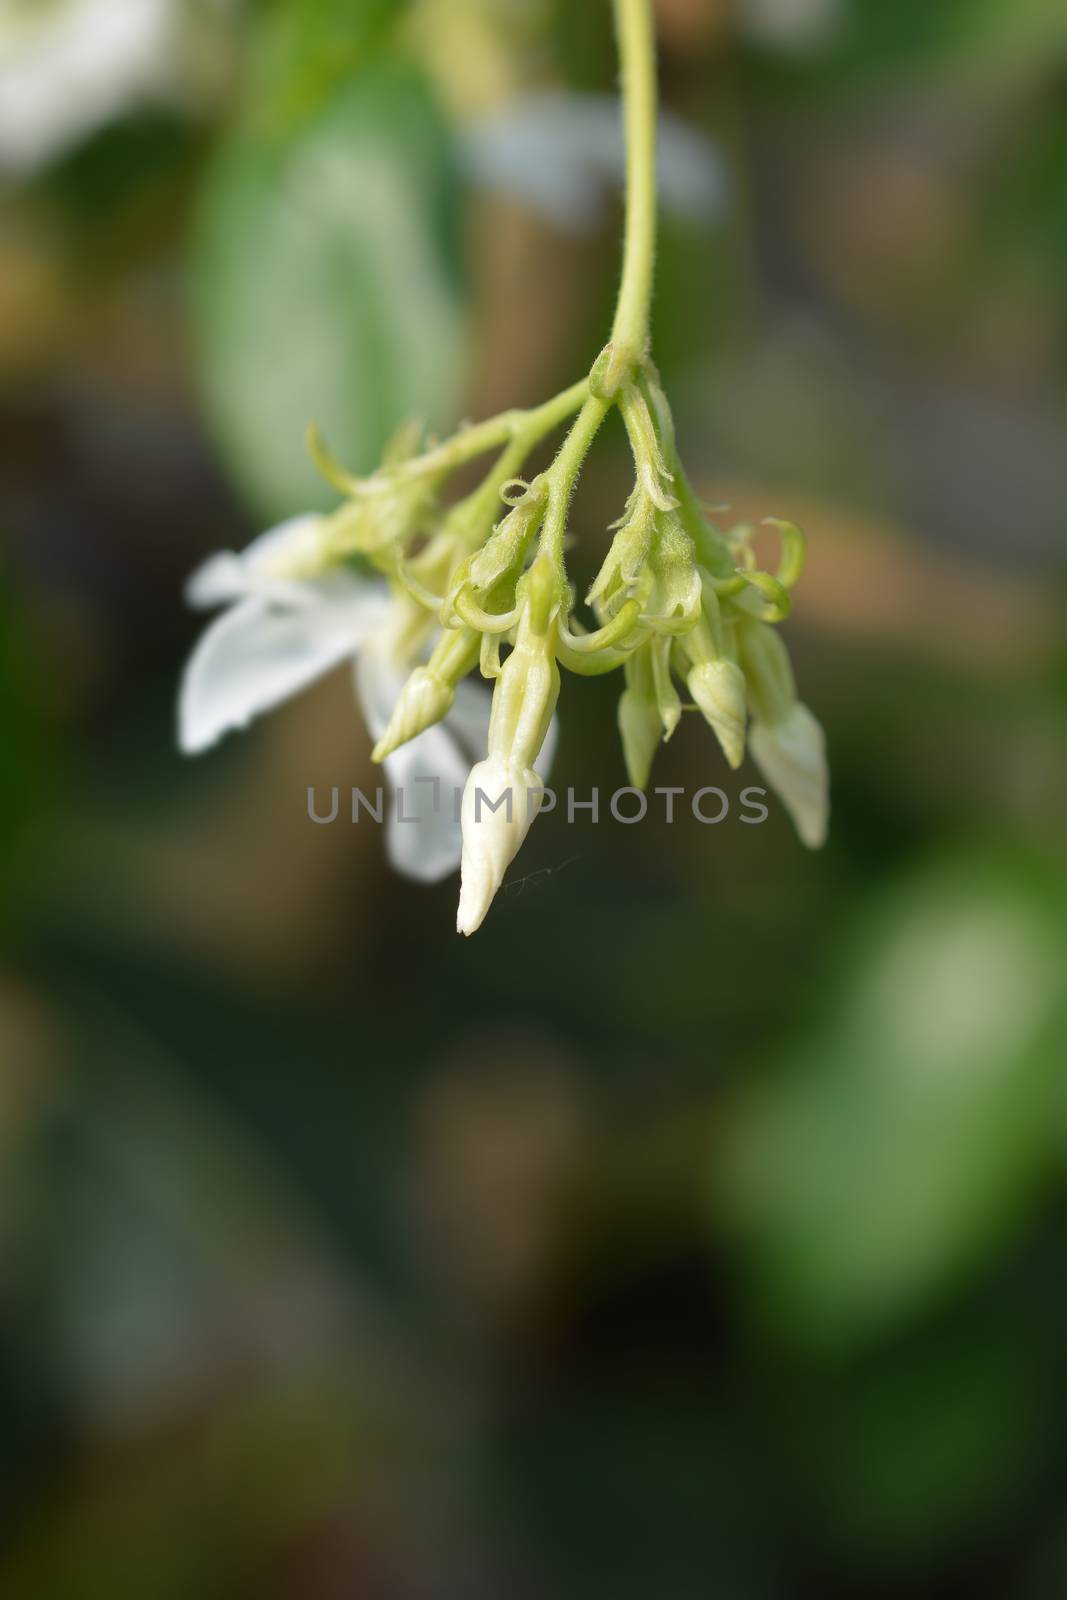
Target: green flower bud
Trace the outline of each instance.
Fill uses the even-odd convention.
[[[480,651],[480,638],[473,629],[447,630],[439,640],[427,664],[416,668],[405,684],[386,730],[373,751],[373,761],[380,762],[397,749],[446,716],[453,706],[457,684],[474,666]]]
[[[647,786],[654,757],[664,733],[655,691],[650,645],[644,645],[625,662],[626,687],[619,700],[618,722],[627,772],[633,786],[642,790]]]
[[[682,710],[681,700],[671,675],[671,639],[665,635],[652,639],[649,645],[656,702],[663,729],[663,739],[666,743],[676,730],[681,718]]]
[[[329,548],[334,561],[357,553],[374,557],[405,548],[415,536],[428,532],[435,519],[437,503],[437,479],[421,477],[408,478],[384,470],[359,485],[359,492],[330,518]]]
[[[802,842],[810,849],[819,849],[827,837],[829,814],[829,776],[823,730],[810,710],[797,701],[783,719],[775,723],[754,722],[750,742],[754,760],[789,812]]]
[[[778,633],[769,625],[746,619],[739,623],[737,633],[740,658],[747,682],[749,703],[755,717],[769,726],[781,722],[796,702],[795,682],[788,653]]]
[[[684,634],[695,626],[701,614],[702,590],[701,575],[696,563],[693,543],[674,511],[660,511],[655,516],[655,529],[647,564],[644,582],[641,586],[642,620],[653,626],[675,634]]]
[[[639,489],[635,489],[628,500],[625,515],[619,524],[607,556],[587,596],[587,602],[599,612],[612,613],[624,604],[638,586],[645,571],[651,547],[654,524],[654,507],[648,502]]]
[[[744,759],[746,727],[746,680],[738,664],[723,658],[694,665],[686,678],[689,692],[716,736],[730,767],[736,770]]]

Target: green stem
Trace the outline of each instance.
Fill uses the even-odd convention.
[[[657,101],[655,45],[651,0],[614,0],[624,99],[627,154],[627,205],[626,236],[622,282],[612,337],[617,352],[629,356],[635,365],[645,356],[648,344],[655,264],[657,214],[656,173]]]
[[[502,510],[502,492],[521,472],[530,454],[544,438],[581,407],[588,397],[588,381],[576,385],[535,410],[517,414],[520,420],[510,441],[481,485],[456,507],[450,519],[450,525],[458,531],[472,550],[484,542],[486,524],[493,525]]]
[[[562,570],[568,512],[575,486],[586,457],[611,407],[611,403],[591,395],[586,401],[560,451],[548,472],[548,502],[540,546]]]
[[[415,478],[449,472],[497,448],[522,443],[523,449],[518,465],[545,436],[579,410],[589,393],[588,379],[583,379],[536,409],[508,411],[481,423],[468,427],[433,449],[400,465],[392,474],[393,478]],[[375,479],[362,481],[352,480],[350,492],[373,492]]]
[[[596,381],[548,474],[548,502],[540,547],[558,567],[561,581],[565,580],[563,555],[568,511],[578,476],[590,447],[617,398],[622,381],[647,359],[655,262],[657,213],[656,156],[657,108],[655,42],[651,0],[614,0],[623,92],[627,155],[627,220],[621,287],[613,328],[606,388]]]

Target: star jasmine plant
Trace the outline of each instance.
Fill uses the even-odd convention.
[[[344,659],[357,660],[357,686],[379,761],[411,810],[419,777],[463,789],[459,823],[431,781],[418,784],[425,813],[418,828],[391,828],[391,854],[399,869],[429,880],[463,866],[457,927],[468,936],[480,927],[538,810],[551,757],[562,667],[580,676],[622,671],[619,726],[629,781],[644,790],[656,751],[681,721],[683,689],[711,728],[731,768],[740,766],[747,746],[809,848],[824,843],[828,816],[828,779],[823,734],[813,714],[798,701],[789,657],[778,633],[804,562],[804,539],[794,524],[770,519],[781,540],[777,572],[759,569],[749,526],[720,532],[694,490],[680,459],[669,406],[651,356],[650,323],[656,240],[656,75],[651,0],[614,0],[622,68],[627,148],[627,220],[621,288],[611,338],[587,377],[535,410],[509,411],[426,448],[413,430],[404,430],[371,477],[350,476],[311,431],[313,458],[344,500],[332,515],[300,518],[260,538],[243,554],[212,557],[189,583],[191,603],[228,607],[202,637],[185,673],[180,715],[182,748],[193,754],[305,686]],[[622,417],[633,458],[634,483],[605,559],[587,597],[595,627],[579,620],[565,562],[570,506],[585,458],[612,410]],[[485,456],[493,461],[479,487],[449,506],[444,495],[454,473]],[[520,474],[535,448],[566,423],[570,426],[551,465],[527,481]],[[475,673],[493,683],[492,699],[467,681]]]

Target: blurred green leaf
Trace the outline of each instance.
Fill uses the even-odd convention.
[[[844,974],[838,1012],[786,1072],[746,1093],[738,1106],[719,1169],[719,1199],[737,1233],[759,1307],[784,1338],[844,1345],[908,1314],[944,1292],[1013,1231],[1058,1160],[1058,1112],[1063,1053],[1065,942],[1056,886],[979,855],[919,876],[884,908]]]
[[[1066,1308],[1061,1296],[1049,1295],[1048,1284],[1061,1276],[1062,1252],[1029,1251],[945,1316],[923,1324],[854,1361],[816,1366],[775,1383],[766,1397],[774,1443],[810,1520],[830,1543],[900,1571],[960,1538],[980,1519],[993,1526],[1014,1516],[1061,1434],[1063,1406],[1056,1396]]]
[[[332,501],[305,454],[304,435],[309,420],[319,421],[334,447],[357,469],[372,468],[397,424],[414,415],[438,425],[454,421],[463,385],[463,317],[451,230],[454,194],[448,131],[421,76],[399,65],[382,65],[346,86],[313,121],[282,141],[248,129],[233,135],[207,184],[194,247],[194,327],[207,409],[231,473],[255,509],[269,521]]]
[[[248,81],[249,102],[252,113],[275,125],[288,125],[315,110],[369,60],[387,31],[407,7],[407,0],[266,0],[256,17],[251,42]]]

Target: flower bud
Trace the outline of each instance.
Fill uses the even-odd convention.
[[[609,615],[629,598],[640,581],[645,570],[653,534],[653,509],[635,488],[628,501],[626,512],[619,524],[608,553],[593,584],[587,594],[587,601],[599,614]]]
[[[759,720],[754,722],[750,742],[754,760],[787,809],[803,843],[810,849],[820,848],[826,840],[829,812],[829,778],[823,730],[810,710],[797,701],[782,720],[770,723]]]
[[[455,688],[426,667],[419,667],[410,676],[404,686],[385,733],[375,746],[372,757],[374,761],[381,762],[397,749],[446,716],[454,703]]]
[[[669,741],[681,721],[682,703],[671,674],[671,639],[664,634],[650,640],[648,648],[651,660],[654,691],[659,718],[662,725],[664,742]]]
[[[675,512],[656,511],[655,532],[648,560],[642,603],[642,610],[654,626],[678,634],[685,634],[697,623],[701,615],[702,585],[700,572],[696,564],[692,541]]]
[[[446,716],[454,704],[457,684],[471,669],[477,659],[480,646],[479,636],[471,629],[447,630],[438,642],[426,665],[416,668],[405,683],[384,733],[374,748],[372,760],[382,762],[397,749]]]
[[[747,682],[749,703],[755,717],[767,725],[782,723],[796,702],[795,682],[787,649],[775,629],[767,624],[745,619],[738,627],[737,633],[741,662]]]
[[[457,919],[458,931],[469,936],[481,926],[509,866],[520,849],[538,809],[544,785],[534,769],[493,756],[473,767],[465,788],[461,814],[463,842],[461,891]]]
[[[632,688],[627,688],[620,697],[618,709],[618,722],[627,772],[632,786],[642,790],[647,787],[656,751],[662,739],[662,726],[655,699],[645,697]]]
[[[490,723],[488,759],[474,767],[466,786],[461,816],[463,840],[461,892],[457,928],[470,935],[481,925],[509,865],[520,848],[536,812],[544,785],[533,766],[550,730],[561,683],[555,653],[556,623],[563,594],[561,579],[551,563],[538,558],[519,586],[521,614],[514,646],[496,679]]]
[[[746,683],[744,675],[734,661],[721,658],[694,665],[688,675],[687,682],[690,694],[715,734],[731,768],[736,769],[742,764],[745,748],[746,722]]]

